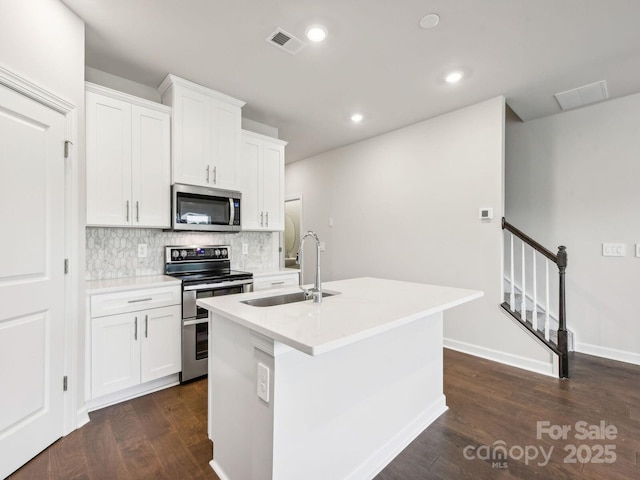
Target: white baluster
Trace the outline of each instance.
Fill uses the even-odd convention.
[[[532,325],[534,330],[538,331],[537,310],[538,306],[537,291],[537,277],[536,254],[536,250],[532,247],[532,255],[533,269],[532,273],[533,279],[533,297],[532,320]]]
[[[521,253],[522,265],[522,271],[521,280],[522,278],[521,287],[521,317],[522,321],[526,321],[526,287],[525,266],[526,262],[525,249],[525,243],[526,242],[522,241]]]
[[[510,232],[510,297],[509,304],[511,311],[516,311],[515,302],[515,289],[514,285],[515,281],[514,266],[514,234]]]
[[[549,338],[550,310],[549,280],[549,261],[550,260],[546,259],[545,264],[545,285],[546,289],[545,296],[546,300],[545,313],[545,323],[544,327],[545,333],[545,338],[548,342]]]

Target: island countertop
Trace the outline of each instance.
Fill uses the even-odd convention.
[[[322,283],[323,290],[340,293],[326,298],[320,303],[307,301],[267,307],[255,307],[240,302],[245,300],[278,295],[299,291],[298,287],[284,288],[273,291],[265,291],[201,299],[197,301],[198,305],[272,339],[310,355],[319,355],[397,327],[426,316],[440,312],[483,296],[483,291],[365,277]]]

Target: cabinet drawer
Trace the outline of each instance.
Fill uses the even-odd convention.
[[[254,278],[253,290],[258,291],[286,287],[295,286],[299,284],[298,273],[289,273],[281,275],[275,275],[263,277],[259,277],[258,279]]]
[[[180,294],[181,290],[180,286],[130,290],[113,293],[95,295],[91,296],[91,317],[99,317],[142,310],[147,309],[181,304]]]

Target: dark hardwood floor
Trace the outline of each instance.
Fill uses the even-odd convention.
[[[571,380],[562,380],[546,377],[445,349],[445,390],[449,410],[426,430],[377,476],[376,480],[541,479],[640,479],[640,367],[579,354],[571,354]],[[90,423],[57,442],[11,476],[11,480],[38,479],[218,479],[209,466],[211,444],[206,437],[206,381],[199,381],[152,394],[93,412]],[[576,428],[576,422],[586,422],[585,426],[594,435],[608,433],[609,439],[579,439],[581,430]],[[571,427],[564,438],[552,439],[551,435],[566,425]],[[507,457],[499,460],[496,447],[501,445],[507,450]],[[538,422],[547,422],[547,430],[538,434]],[[602,421],[608,426],[609,432],[598,432]]]

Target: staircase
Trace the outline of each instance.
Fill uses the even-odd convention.
[[[559,357],[559,378],[569,378],[569,366],[568,359],[569,345],[573,345],[573,337],[566,328],[565,275],[567,263],[566,247],[560,246],[556,255],[502,218],[502,227],[505,232],[505,291],[504,302],[500,305],[503,310],[543,344]],[[557,269],[558,277],[550,277],[550,269]],[[552,295],[552,282],[557,284],[557,295]]]

